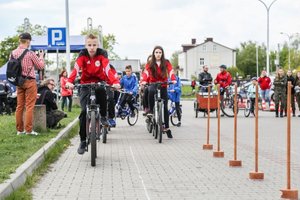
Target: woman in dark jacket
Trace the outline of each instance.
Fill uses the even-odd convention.
[[[290,80],[292,86],[291,89],[291,103],[293,115],[293,117],[297,116],[295,114],[295,92],[294,88],[295,84],[295,79],[292,74],[292,72],[293,71],[289,70],[287,72],[287,84]],[[287,113],[286,110],[285,112]]]

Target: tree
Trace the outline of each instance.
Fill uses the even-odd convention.
[[[174,68],[178,66],[178,56],[180,52],[181,51],[175,51],[171,56],[170,61],[173,67]]]
[[[114,45],[118,44],[116,40],[116,38],[113,34],[103,35],[103,48],[107,50],[109,58],[110,59],[120,59],[120,58],[114,51]],[[98,36],[99,35],[99,31],[98,29],[86,30],[88,29],[83,29],[83,31],[81,31],[81,35],[89,35],[87,34],[91,33]]]
[[[18,35],[26,31],[23,25],[21,25],[17,27],[17,34],[14,36],[5,38],[4,40],[0,42],[0,66],[4,65],[8,60],[9,58],[9,56],[12,50],[16,49],[18,46]],[[45,26],[37,25],[39,24],[33,25],[29,23],[28,24],[28,32],[32,35],[45,35],[46,33],[46,31]]]
[[[241,47],[237,50],[237,67],[242,73],[243,71],[244,75],[256,76],[256,46],[257,44],[251,41],[247,41],[249,42],[245,42],[241,43]],[[264,45],[260,46],[259,44],[258,49],[258,70],[259,72],[265,68],[266,55],[265,52],[265,47]]]

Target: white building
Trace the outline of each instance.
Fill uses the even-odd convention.
[[[219,66],[223,64],[227,66],[227,67],[236,66],[236,52],[235,50],[220,44],[213,41],[213,38],[207,38],[204,42],[200,44],[196,44],[196,39],[192,39],[192,44],[182,44],[183,49],[181,53],[179,53],[178,58],[178,62],[180,69],[180,74],[179,74],[181,78],[186,78],[190,79],[192,76],[196,76],[198,79],[198,74],[202,71],[202,67],[206,64],[209,68],[209,71],[212,75],[213,79],[219,71]]]

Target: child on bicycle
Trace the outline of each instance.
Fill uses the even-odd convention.
[[[85,49],[81,50],[77,59],[76,60],[74,68],[71,73],[66,84],[66,87],[72,89],[74,88],[73,82],[75,81],[76,76],[81,69],[82,71],[80,82],[81,84],[90,83],[107,82],[107,78],[114,87],[120,87],[119,80],[115,77],[113,72],[109,66],[109,62],[107,52],[99,47],[99,41],[98,37],[90,33],[85,40]],[[87,143],[86,142],[86,106],[89,101],[90,91],[88,87],[81,87],[80,92],[80,96],[81,112],[79,117],[80,123],[80,131],[79,131],[81,143],[77,151],[79,155],[80,154],[84,154]],[[100,105],[101,123],[104,125],[108,125],[106,117],[107,111],[107,100],[106,91],[104,87],[100,87],[96,89],[96,103]]]
[[[124,106],[126,102],[131,110],[131,117],[135,117],[134,108],[134,98],[136,97],[138,89],[138,81],[136,76],[132,74],[132,67],[133,66],[129,65],[125,67],[125,71],[126,75],[124,75],[120,81],[121,88],[123,88],[124,89],[126,93],[123,94],[121,99],[120,102],[120,106],[122,110]]]
[[[173,71],[171,63],[167,60],[165,58],[163,49],[161,46],[157,46],[153,48],[152,56],[150,62],[146,64],[144,73],[143,74],[143,80],[142,84],[151,83],[162,82],[166,82],[168,81],[168,77],[170,77],[172,82],[176,84],[176,79]],[[169,122],[168,103],[167,84],[161,86],[161,97],[164,101],[164,120],[165,124],[164,131],[167,134],[168,138],[173,138],[173,137],[169,128]],[[148,100],[150,112],[149,113],[150,115],[153,114],[154,103],[154,98],[156,91],[156,86],[154,85],[149,85],[148,90],[149,94],[148,95]]]
[[[171,84],[168,89],[168,96],[171,101],[175,103],[176,114],[177,114],[178,119],[178,123],[177,125],[178,127],[181,126],[181,118],[180,105],[181,89],[181,82],[179,77],[175,75],[176,79],[176,84]],[[169,80],[170,82],[170,79]]]
[[[256,96],[256,91],[257,79],[258,78],[254,77],[250,80],[252,80],[252,84],[250,85],[249,86],[247,91],[247,95],[250,101],[250,114],[251,112],[254,116],[254,108]]]

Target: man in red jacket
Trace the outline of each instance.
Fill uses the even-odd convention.
[[[86,37],[85,44],[86,48],[81,51],[77,59],[73,70],[70,75],[66,84],[67,88],[73,89],[74,85],[73,86],[76,76],[81,69],[82,71],[80,82],[81,84],[88,83],[96,83],[104,81],[107,82],[113,86],[118,88],[120,87],[119,80],[116,78],[115,73],[109,66],[109,61],[107,53],[105,50],[99,48],[99,39],[92,34],[91,34]],[[80,90],[80,96],[81,112],[79,117],[80,121],[80,133],[79,131],[81,142],[77,152],[82,155],[85,151],[87,143],[86,142],[86,106],[89,100],[90,93],[89,88],[83,86]],[[97,88],[95,92],[96,92],[96,103],[100,105],[101,123],[104,125],[109,125],[106,118],[107,110],[107,96],[105,88]]]
[[[220,95],[223,96],[226,89],[230,86],[232,82],[232,78],[229,72],[226,71],[227,68],[226,65],[222,65],[218,68],[220,68],[220,73],[218,73],[215,80],[214,81],[215,84],[220,84],[220,91],[221,89]]]
[[[261,76],[258,80],[259,85],[261,90],[261,96],[264,101],[268,103],[269,107],[270,105],[270,101],[269,94],[271,86],[271,80],[267,75],[266,71],[264,69],[261,74]]]

